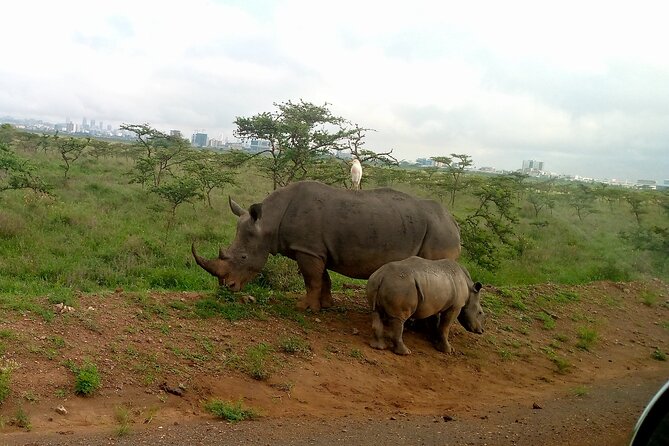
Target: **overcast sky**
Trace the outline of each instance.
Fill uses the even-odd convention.
[[[319,105],[328,102],[333,113],[374,131],[368,133],[365,148],[383,152],[392,149],[399,160],[462,153],[472,156],[475,165],[517,170],[525,159],[543,160],[548,171],[600,178],[663,180],[669,178],[669,5],[661,1],[421,1],[330,1],[192,0],[179,2],[157,1],[45,1],[23,0],[2,4],[0,83],[0,116],[29,117],[57,122],[86,118],[113,124],[146,122],[161,130],[179,129],[186,135],[202,129],[212,137],[233,139],[234,117],[276,110],[272,103],[305,100]]]

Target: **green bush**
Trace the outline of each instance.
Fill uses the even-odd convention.
[[[215,399],[213,399],[205,404],[205,409],[217,417],[228,421],[235,422],[246,420],[254,419],[259,416],[255,410],[243,407],[241,401],[235,403],[229,402],[225,402]]]
[[[101,387],[101,379],[96,365],[91,362],[85,362],[81,367],[75,370],[76,377],[75,378],[75,393],[84,396],[89,396],[96,392]]]

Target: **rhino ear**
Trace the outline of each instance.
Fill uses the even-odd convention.
[[[260,203],[256,203],[252,205],[251,206],[249,210],[250,215],[253,220],[256,221],[261,218],[262,214],[262,204]]]
[[[476,292],[478,293],[481,289],[482,288],[482,284],[480,282],[476,282],[473,287],[475,291]]]
[[[232,211],[235,215],[240,216],[248,212],[244,209],[238,204],[229,196],[229,204]]]

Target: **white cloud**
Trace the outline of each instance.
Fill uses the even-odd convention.
[[[369,133],[367,147],[379,150],[393,148],[400,159],[468,152],[477,164],[517,169],[524,158],[542,159],[550,169],[587,175],[669,178],[669,162],[665,154],[669,140],[669,60],[664,47],[669,38],[662,1],[609,2],[443,1],[380,2],[349,0],[326,4],[304,0],[270,1],[195,0],[190,2],[118,1],[103,5],[86,1],[51,2],[26,0],[2,7],[7,20],[0,29],[4,62],[0,67],[0,113],[57,120],[90,118],[112,122],[148,122],[164,129],[179,128],[186,133],[205,128],[210,134],[232,136],[234,118],[274,109],[272,103],[302,99],[316,103],[330,102],[333,112],[376,131]]]

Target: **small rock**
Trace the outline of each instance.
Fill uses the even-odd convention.
[[[390,420],[396,420],[398,419],[394,416],[392,416],[391,415]]]
[[[531,408],[536,409],[542,409],[542,407],[538,404],[535,402],[533,403],[533,407]]]
[[[68,413],[68,412],[64,406],[62,405],[61,405],[57,407],[56,406],[55,410],[58,414],[65,415]]]
[[[245,295],[241,297],[241,302],[245,304],[255,303],[256,301],[255,297],[250,295]]]
[[[74,312],[75,310],[73,307],[66,305],[63,303],[59,303],[55,305],[55,309],[59,314],[68,313]]]
[[[359,334],[359,330],[357,328],[353,328],[352,330],[352,334],[354,335],[358,335]]]
[[[91,306],[90,305],[87,309],[87,311],[95,311],[95,308]]]
[[[315,320],[315,322],[319,323],[322,321],[318,318],[313,319]]]
[[[165,382],[163,382],[159,387],[161,388],[160,389],[168,393],[178,396],[183,396],[184,390],[181,386],[177,387],[174,387],[170,386]]]
[[[125,290],[123,288],[119,287],[115,289],[115,293],[121,293]]]
[[[442,416],[442,419],[446,422],[452,421],[456,420],[451,416],[449,415],[446,415]]]

